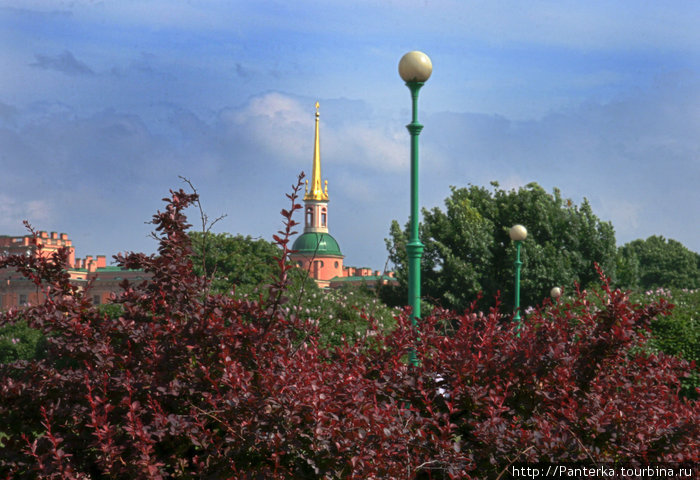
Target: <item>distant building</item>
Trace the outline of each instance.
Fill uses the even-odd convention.
[[[331,279],[329,284],[330,288],[336,288],[349,285],[356,286],[367,286],[373,288],[380,285],[393,285],[398,283],[393,271],[386,272],[382,272],[378,270],[372,272],[372,269],[363,267],[344,267],[343,276]]]
[[[72,283],[84,289],[92,281],[89,292],[91,300],[95,304],[107,303],[112,294],[120,290],[119,284],[125,279],[136,281],[146,277],[142,271],[124,270],[118,267],[106,266],[106,256],[100,255],[95,257],[89,256],[83,259],[75,259],[75,250],[66,233],[58,234],[54,232],[48,233],[41,230],[36,238],[32,235],[14,237],[10,236],[0,236],[0,254],[7,255],[17,254],[21,255],[49,257],[55,252],[64,247],[69,248],[69,255],[67,269]],[[0,274],[0,309],[5,310],[15,307],[41,303],[44,299],[44,295],[36,285],[21,274],[11,269],[1,269]]]
[[[344,267],[343,262],[344,257],[337,241],[329,232],[328,225],[329,215],[328,204],[329,200],[328,191],[328,181],[322,182],[321,169],[319,125],[319,105],[317,101],[315,120],[315,137],[311,181],[307,180],[304,198],[304,232],[294,242],[292,248],[296,252],[291,255],[292,261],[296,263],[298,267],[308,271],[310,277],[314,279],[321,288],[336,287],[350,284],[354,285],[363,284],[370,286],[396,282],[393,273],[386,273],[374,272],[368,268]]]

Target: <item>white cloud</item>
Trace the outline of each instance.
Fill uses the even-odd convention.
[[[244,140],[252,151],[257,151],[261,157],[273,158],[280,163],[298,166],[307,171],[311,168],[313,148],[315,113],[314,103],[310,100],[307,107],[301,100],[279,92],[270,92],[250,99],[242,108],[228,108],[220,113],[220,121],[224,134],[234,138]],[[368,125],[372,122],[376,123],[376,119],[358,117],[335,111],[330,113],[325,120],[322,105],[319,126],[322,164],[345,169],[358,168],[368,171],[393,172],[407,168],[409,157],[408,152],[409,138],[406,131]]]
[[[271,157],[282,163],[301,165],[303,158],[311,159],[313,138],[314,107],[312,103],[306,108],[297,100],[280,93],[272,92],[251,99],[241,108],[228,108],[220,113],[219,120],[222,129],[222,134],[235,139],[241,139],[253,152],[257,151],[259,156],[263,158]]]
[[[395,172],[407,169],[409,164],[409,138],[407,132],[399,132],[384,128],[373,128],[365,124],[365,120],[356,120],[357,123],[349,123],[335,128],[330,127],[326,139],[329,164],[353,168],[361,167],[363,170],[387,173]]]
[[[37,229],[42,228],[42,224],[49,222],[54,213],[52,206],[46,200],[33,200],[23,201],[6,194],[0,194],[0,227],[5,232],[15,232],[22,235],[22,222],[26,220]]]

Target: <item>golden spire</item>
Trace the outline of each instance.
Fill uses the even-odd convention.
[[[313,157],[313,163],[310,189],[307,190],[303,200],[328,201],[327,186],[327,180],[325,183],[325,190],[322,186],[321,173],[320,147],[319,128],[319,103],[316,101],[315,128],[315,139]]]

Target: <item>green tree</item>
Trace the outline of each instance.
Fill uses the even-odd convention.
[[[483,187],[451,188],[452,193],[445,201],[445,210],[436,207],[430,210],[424,209],[420,233],[425,249],[422,261],[422,295],[430,302],[449,308],[464,309],[482,292],[485,303],[490,303],[500,291],[503,304],[510,308],[513,302],[515,247],[508,234],[510,227],[522,223],[528,230],[528,236],[523,245],[522,253],[523,267],[521,275],[521,306],[538,305],[554,285],[572,287],[576,281],[584,287],[599,280],[594,264],[598,263],[608,276],[614,277],[616,248],[613,226],[608,222],[603,222],[593,213],[587,199],[578,207],[570,200],[565,200],[557,188],[551,195],[535,182],[517,190],[503,190],[494,181],[492,190]],[[394,220],[387,241],[390,257],[396,266],[401,288],[405,289],[407,277],[405,247],[407,235]]]
[[[240,235],[231,235],[227,233],[216,234],[208,232],[190,231],[189,235],[192,242],[193,253],[192,258],[195,273],[205,276],[211,280],[211,290],[216,293],[229,293],[235,286],[236,294],[242,294],[251,293],[260,287],[269,283],[274,276],[276,264],[274,258],[281,256],[281,251],[276,245],[263,239]]]
[[[619,248],[617,261],[620,271],[618,277],[618,282],[622,287],[629,288],[652,289],[657,287],[694,289],[700,287],[700,255],[688,249],[678,241],[660,236],[652,236],[644,240],[640,239],[630,242]]]

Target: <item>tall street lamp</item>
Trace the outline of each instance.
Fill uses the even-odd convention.
[[[410,237],[407,245],[408,269],[408,303],[412,309],[411,323],[416,328],[420,317],[420,264],[424,246],[419,239],[418,162],[418,138],[423,126],[418,121],[418,92],[432,74],[432,64],[430,58],[425,54],[419,51],[412,51],[402,56],[398,67],[400,76],[405,82],[411,93],[412,99],[412,122],[406,126],[411,136],[411,165],[410,198],[411,205],[410,216]],[[411,363],[416,364],[415,352],[412,353]]]
[[[527,231],[525,227],[521,225],[514,225],[509,232],[510,238],[515,242],[516,248],[516,259],[514,263],[515,267],[515,301],[514,305],[515,313],[514,320],[519,323],[521,319],[520,310],[520,273],[522,265],[520,254],[522,242],[527,238]]]

